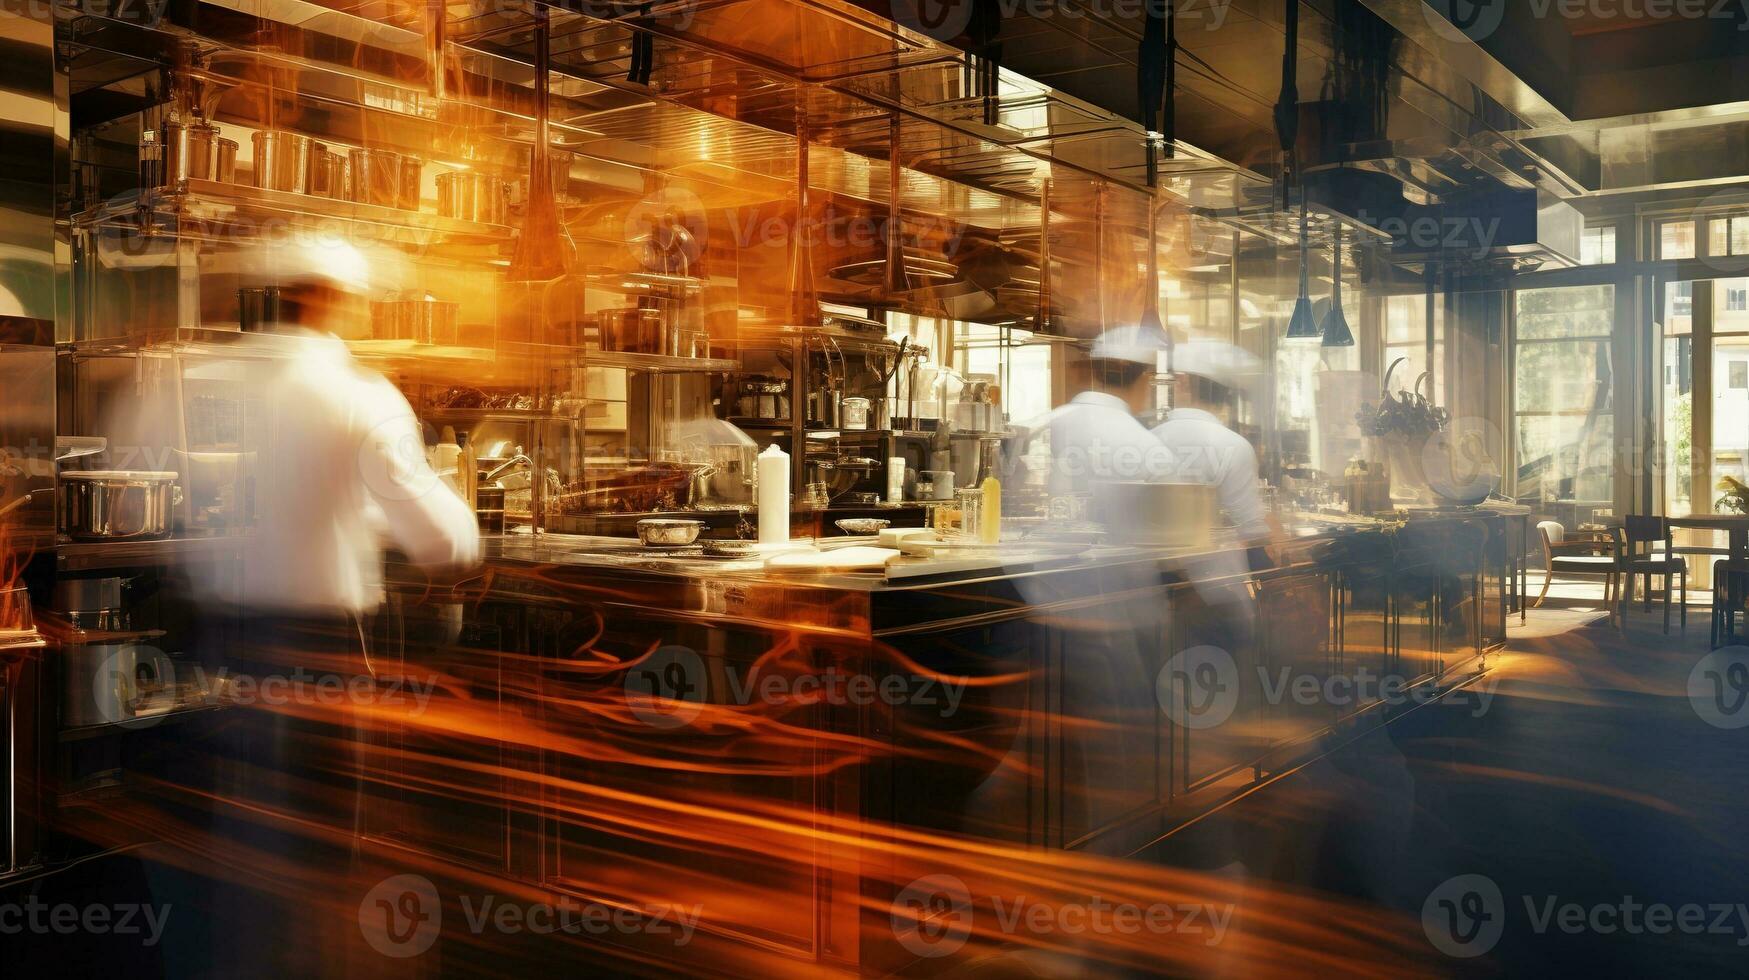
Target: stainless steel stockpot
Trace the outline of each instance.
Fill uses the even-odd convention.
[[[178,475],[172,471],[93,471],[62,472],[57,485],[60,532],[78,540],[129,540],[157,538],[169,533],[172,525],[172,510],[178,499],[175,483]]]

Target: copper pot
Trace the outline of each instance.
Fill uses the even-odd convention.
[[[458,321],[459,303],[426,297],[419,299],[404,299],[372,302],[373,335],[378,339],[412,340],[424,344],[453,345],[458,342]]]
[[[492,224],[505,224],[508,216],[507,185],[502,178],[471,171],[449,171],[436,176],[438,213],[446,217]]]
[[[252,136],[254,159],[254,187],[299,193],[308,193],[311,138],[302,135],[280,131],[256,131]]]
[[[349,198],[352,202],[397,208],[402,197],[401,186],[402,172],[401,155],[392,151],[377,149],[355,148],[350,151],[347,177]]]
[[[418,210],[420,206],[424,163],[419,157],[403,154],[399,161],[399,189],[397,199],[397,206],[406,210]]]

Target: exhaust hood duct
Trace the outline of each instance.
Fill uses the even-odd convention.
[[[1299,122],[1298,91],[1297,86],[1299,0],[1286,0],[1285,31],[1282,71],[1281,89],[1274,111],[1274,118],[1281,151],[1284,157],[1281,204],[1284,210],[1288,205],[1288,190],[1290,182],[1299,180],[1297,149]]]
[[[1176,120],[1175,83],[1178,46],[1172,0],[1146,4],[1143,33],[1138,50],[1138,121],[1151,139],[1157,133],[1162,137],[1167,158],[1174,158],[1177,133]],[[1148,185],[1153,187],[1158,174],[1151,141],[1148,162]]]

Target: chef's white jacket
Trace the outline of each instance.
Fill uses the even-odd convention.
[[[1166,420],[1153,430],[1153,435],[1169,453],[1166,482],[1206,485],[1216,487],[1219,504],[1236,526],[1243,540],[1256,540],[1269,534],[1265,509],[1258,491],[1258,463],[1254,448],[1246,439],[1224,426],[1213,414],[1197,409],[1181,408],[1171,411]]]
[[[419,425],[408,402],[388,380],[358,364],[338,338],[303,331],[258,338],[273,356],[253,360],[243,369],[261,408],[243,473],[253,478],[256,519],[253,544],[243,554],[238,582],[217,584],[251,610],[310,615],[368,612],[381,603],[383,543],[392,543],[417,565],[464,566],[478,562],[480,547],[475,514],[429,467]]]
[[[1043,427],[1049,434],[1052,469],[1050,483],[1053,493],[1086,491],[1097,482],[1163,482],[1171,460],[1158,440],[1132,415],[1126,401],[1108,393],[1087,390],[1048,415]]]

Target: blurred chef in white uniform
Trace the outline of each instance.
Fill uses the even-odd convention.
[[[1053,744],[1066,783],[1075,788],[1064,794],[1065,822],[1096,827],[1118,819],[1137,802],[1128,795],[1138,773],[1155,764],[1158,707],[1154,693],[1167,607],[1158,598],[1159,571],[1147,563],[1093,564],[1071,575],[1016,575],[1014,585],[1026,602],[1043,607],[1075,602],[1051,620],[1066,636],[1067,663],[1062,675],[1056,711],[1070,721]],[[1153,413],[1159,365],[1168,340],[1161,331],[1128,326],[1110,329],[1094,340],[1084,362],[1072,368],[1078,395],[1029,425],[1028,449],[1036,451],[1048,439],[1048,460],[1037,455],[1038,465],[1049,466],[1048,485],[1052,494],[1088,494],[1098,500],[1101,483],[1159,482],[1166,479],[1168,454],[1137,417]],[[1009,757],[974,793],[968,812],[1017,813],[1026,807],[1028,760],[1044,749],[1033,744],[1030,726],[1017,726]],[[1094,515],[1113,529],[1112,542],[1122,545],[1133,526],[1125,516],[1101,510]],[[1010,717],[1023,717],[1029,706],[1020,701],[1006,706]],[[1085,604],[1089,592],[1112,597],[1107,603]],[[997,693],[1016,697],[1018,687]]]
[[[1168,346],[1165,334],[1133,325],[1109,329],[1094,340],[1085,361],[1073,368],[1080,393],[1032,426],[1034,431],[1048,434],[1050,449],[1050,489],[1055,493],[1086,492],[1101,482],[1157,482],[1165,477],[1167,460],[1161,446],[1137,417],[1153,412],[1160,354]]]
[[[264,357],[246,359],[239,368],[250,409],[239,476],[254,495],[254,539],[234,583],[219,583],[253,616],[263,619],[347,620],[376,611],[383,598],[382,565],[385,546],[393,546],[417,566],[466,567],[478,562],[479,542],[476,519],[466,504],[429,466],[419,423],[407,401],[390,381],[355,361],[340,336],[368,322],[372,256],[346,243],[265,248],[250,267],[279,289],[279,318],[251,343]]]
[[[1246,544],[1261,545],[1271,536],[1271,526],[1258,488],[1259,466],[1255,450],[1249,441],[1230,428],[1222,416],[1231,411],[1238,392],[1257,378],[1257,359],[1232,345],[1213,341],[1198,340],[1176,345],[1171,358],[1174,377],[1173,406],[1166,419],[1153,429],[1153,434],[1170,454],[1169,482],[1215,486],[1220,509],[1227,515]]]
[[[364,740],[353,710],[399,679],[393,658],[373,657],[366,618],[384,601],[383,560],[390,545],[419,567],[462,568],[478,562],[480,546],[475,515],[428,465],[420,426],[408,402],[389,381],[355,361],[339,334],[360,335],[368,317],[372,262],[354,246],[338,244],[270,246],[239,264],[246,284],[279,287],[279,315],[243,342],[250,353],[224,366],[241,394],[243,425],[237,492],[254,494],[253,537],[234,566],[214,562],[201,617],[224,624],[234,608],[241,635],[209,629],[201,653],[234,680],[249,676],[262,697],[240,701],[216,741],[219,791],[247,807],[225,811],[215,824],[222,862],[246,862],[255,853],[274,855],[297,866],[344,867],[350,850],[336,842],[357,826],[363,795],[355,753]],[[317,937],[305,895],[282,899],[243,886],[233,895],[224,882],[212,905],[222,922],[214,928],[219,962],[241,965],[260,955],[246,943],[267,927]],[[270,685],[307,692],[336,678],[347,693],[340,706],[326,699],[282,709],[264,695]],[[292,972],[321,972],[324,943],[312,941],[280,952]],[[301,688],[286,688],[284,679],[306,678]],[[229,949],[232,935],[246,945]]]

